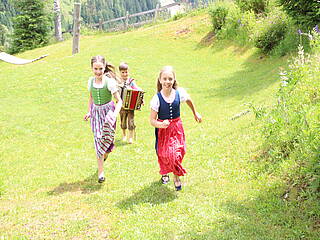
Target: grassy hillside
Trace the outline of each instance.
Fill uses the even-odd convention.
[[[278,75],[279,69],[287,64],[286,59],[270,59],[260,58],[253,49],[242,49],[227,43],[222,44],[210,40],[210,20],[205,14],[186,18],[121,34],[86,36],[81,38],[79,55],[71,56],[71,40],[21,54],[20,57],[31,58],[44,54],[50,54],[47,58],[29,65],[17,66],[0,62],[0,110],[0,239],[206,239],[318,239],[320,235],[306,217],[305,213],[297,207],[297,203],[283,201],[281,197],[285,188],[284,183],[272,175],[253,175],[251,163],[261,143],[259,128],[251,113],[232,121],[231,117],[247,108],[246,103],[271,104],[275,101],[273,97],[279,83]],[[99,54],[106,56],[107,60],[116,65],[125,60],[131,67],[131,74],[146,92],[144,109],[136,114],[137,142],[132,145],[122,143],[119,128],[117,129],[116,148],[106,163],[106,182],[98,185],[93,139],[89,124],[82,120],[87,108],[88,93],[86,88],[87,80],[91,75],[90,57]],[[203,117],[203,123],[197,124],[193,119],[191,112],[186,106],[182,106],[182,117],[187,139],[187,153],[183,163],[189,174],[183,178],[184,185],[182,192],[176,192],[172,183],[163,187],[159,182],[160,177],[154,147],[154,130],[149,123],[149,102],[155,91],[158,72],[163,65],[171,65],[175,67],[179,85],[187,89]]]

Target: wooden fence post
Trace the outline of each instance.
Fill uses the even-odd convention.
[[[127,30],[129,27],[129,12],[127,11],[126,15],[126,19],[124,25],[125,30]]]
[[[80,9],[81,5],[79,2],[75,2],[74,5],[74,15],[73,36],[73,40],[72,55],[73,55],[79,52],[79,48],[80,32]]]
[[[156,5],[156,8],[154,16],[154,22],[156,22],[158,17],[158,14],[160,6],[159,3]]]
[[[103,29],[103,22],[101,18],[99,20],[99,30],[102,31]]]

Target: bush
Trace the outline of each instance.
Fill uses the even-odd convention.
[[[287,20],[285,16],[277,15],[272,14],[271,16],[264,19],[261,23],[261,24],[260,28],[255,37],[255,38],[254,42],[256,47],[260,49],[263,53],[267,54],[269,53],[284,39],[288,29],[288,24]]]
[[[236,0],[236,3],[243,12],[248,11],[252,11],[256,14],[261,14],[266,12],[268,6],[269,0]]]
[[[238,6],[234,5],[229,7],[228,14],[225,20],[225,23],[218,35],[219,39],[227,39],[232,40],[236,42],[241,45],[248,45],[252,42],[253,30],[255,29],[256,25],[256,18],[255,14],[251,11],[247,11],[244,13],[242,13]]]
[[[304,49],[300,45],[298,56],[294,58],[289,67],[289,71],[283,71],[280,76],[281,78],[281,86],[277,94],[278,99],[277,104],[267,111],[262,118],[264,125],[262,133],[265,138],[264,152],[265,152],[270,165],[276,164],[281,161],[290,160],[290,169],[286,169],[285,175],[290,177],[289,181],[298,186],[303,186],[303,190],[308,191],[318,196],[320,192],[320,165],[319,161],[320,143],[320,127],[319,123],[320,117],[320,82],[319,75],[320,69],[319,65],[320,57],[320,34],[314,31],[311,43],[313,54],[310,56],[304,53]]]
[[[309,30],[310,30],[318,24],[319,24],[320,14],[320,4],[318,0],[278,0],[280,4],[287,13],[296,23],[300,25],[300,24],[307,28]]]
[[[211,17],[213,27],[213,31],[216,32],[218,32],[223,26],[225,22],[226,18],[228,14],[228,8],[222,5],[214,5],[209,11],[209,13]]]

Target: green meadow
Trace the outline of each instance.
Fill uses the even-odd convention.
[[[211,25],[209,17],[205,14],[194,16],[115,34],[103,33],[80,37],[80,53],[71,56],[72,40],[25,52],[17,56],[30,59],[45,54],[49,56],[37,62],[19,66],[0,62],[0,216],[0,239],[127,239],[131,240],[218,239],[320,239],[320,233],[314,229],[304,210],[299,208],[295,201],[285,201],[282,197],[286,189],[286,183],[275,174],[265,173],[256,174],[256,157],[262,142],[259,124],[251,112],[231,121],[232,117],[248,109],[248,104],[271,105],[276,101],[275,94],[280,84],[279,71],[288,65],[286,58],[261,57],[254,48],[242,48],[226,42],[222,43],[216,41],[210,36]],[[137,139],[133,145],[122,143],[119,123],[116,138],[116,147],[105,163],[106,182],[102,184],[97,183],[97,167],[90,124],[82,120],[86,112],[88,99],[87,82],[91,75],[90,58],[96,55],[104,55],[108,61],[116,66],[122,61],[129,63],[131,75],[145,91],[145,105],[135,116]],[[185,130],[187,143],[187,152],[183,164],[189,173],[183,179],[183,191],[176,192],[172,181],[167,185],[161,185],[158,165],[154,147],[154,129],[149,122],[149,103],[156,90],[156,80],[160,69],[166,65],[173,65],[179,85],[187,89],[204,121],[200,124],[196,123],[190,110],[186,105],[182,106],[181,115]]]

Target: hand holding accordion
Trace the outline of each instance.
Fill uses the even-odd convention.
[[[123,106],[122,104],[123,109],[128,110],[141,110],[141,106],[143,103],[144,91],[140,90],[139,90],[124,88],[123,91]]]

